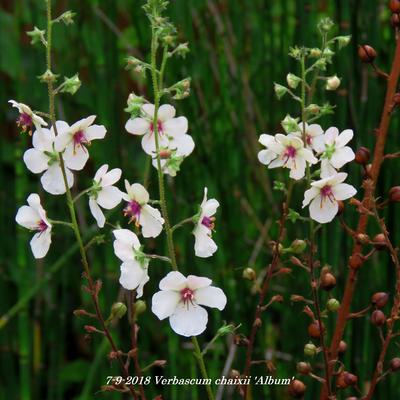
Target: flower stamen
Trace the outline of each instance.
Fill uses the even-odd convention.
[[[123,211],[124,212],[124,216],[130,216],[130,218],[129,223],[134,222],[136,227],[139,227],[139,222],[141,210],[142,206],[136,201],[134,200],[130,200],[127,205]]]

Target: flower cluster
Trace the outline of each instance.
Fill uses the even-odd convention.
[[[309,124],[300,122],[299,124],[282,124],[286,129],[290,129],[286,135],[282,134],[271,135],[262,134],[258,141],[267,148],[258,153],[258,160],[270,168],[284,167],[290,169],[290,178],[297,180],[304,178],[306,169],[320,163],[320,179],[311,183],[311,188],[305,192],[303,204],[303,208],[309,205],[310,217],[320,223],[326,223],[332,221],[338,211],[338,201],[345,200],[355,195],[356,191],[354,187],[343,182],[348,174],[337,172],[343,166],[354,159],[355,155],[352,149],[346,146],[353,136],[353,131],[348,129],[339,134],[338,128],[332,127],[325,131],[317,124]]]

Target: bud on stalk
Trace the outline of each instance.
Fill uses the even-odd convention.
[[[358,51],[358,55],[360,59],[363,63],[373,63],[377,55],[377,54],[374,48],[368,45],[360,45]]]

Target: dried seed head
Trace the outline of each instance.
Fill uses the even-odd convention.
[[[392,202],[400,202],[400,186],[393,186],[389,191],[389,200]]]
[[[342,354],[347,350],[347,343],[345,341],[341,340],[338,347],[338,351],[341,355]]]
[[[384,250],[387,246],[387,244],[385,236],[383,233],[379,233],[381,234],[377,234],[373,239],[373,243],[376,250],[381,251],[379,250]]]
[[[321,328],[318,321],[313,321],[308,327],[308,333],[310,337],[315,338],[320,338],[322,332],[324,332],[325,328],[323,324],[322,325],[322,330]]]
[[[371,301],[375,306],[379,308],[383,308],[387,303],[389,298],[389,294],[384,292],[377,292],[372,296]]]
[[[400,370],[400,358],[398,357],[394,358],[390,361],[390,369],[394,372],[396,372]]]
[[[372,313],[371,318],[371,323],[378,327],[384,325],[386,321],[386,318],[384,314],[381,310],[376,310]]]
[[[400,0],[390,0],[389,5],[389,7],[392,13],[399,13],[400,11]]]
[[[358,55],[360,59],[363,63],[373,63],[377,55],[377,54],[374,48],[368,45],[360,45],[358,51]]]
[[[243,278],[248,280],[253,281],[256,279],[256,274],[253,268],[248,267],[243,270],[242,276]]]
[[[290,383],[288,391],[290,396],[294,398],[301,398],[304,396],[306,389],[306,385],[302,382],[299,380],[294,380]]]
[[[361,165],[366,165],[368,162],[370,158],[370,151],[368,148],[364,147],[360,147],[356,152],[355,157],[355,162]]]
[[[362,265],[364,261],[363,256],[359,253],[357,253],[349,257],[349,266],[353,269],[359,269]]]
[[[327,273],[322,274],[320,278],[320,287],[324,290],[328,291],[332,289],[336,286],[336,280],[335,276],[331,273],[329,272],[325,272]]]
[[[298,362],[296,367],[298,372],[301,374],[306,375],[307,375],[312,371],[312,367],[311,367],[310,363],[302,361],[303,362]]]

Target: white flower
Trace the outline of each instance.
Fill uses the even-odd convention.
[[[130,222],[135,221],[136,225],[142,227],[142,234],[144,238],[153,237],[157,237],[161,232],[164,221],[159,210],[154,208],[147,204],[149,201],[149,194],[145,188],[141,184],[135,183],[131,185],[125,179],[125,185],[127,193],[122,193],[122,198],[128,203],[124,210],[125,216],[130,216]]]
[[[334,175],[337,171],[336,170],[341,168],[347,163],[355,159],[355,155],[352,149],[346,145],[353,137],[353,131],[350,129],[344,130],[339,136],[339,130],[335,127],[331,127],[326,131],[324,135],[316,137],[314,140],[314,147],[317,152],[322,154],[321,159],[321,178],[323,178]]]
[[[118,168],[108,171],[108,165],[106,164],[99,168],[95,175],[92,188],[89,191],[89,208],[99,227],[104,227],[105,221],[105,217],[100,207],[107,209],[111,209],[117,206],[122,201],[122,193],[116,186],[111,186],[120,179],[122,171]]]
[[[176,111],[174,107],[166,104],[159,106],[157,127],[159,150],[161,151],[167,149],[175,151],[178,156],[187,156],[194,150],[194,142],[190,135],[186,133],[188,129],[188,122],[186,117],[179,117],[175,118]],[[126,123],[125,128],[128,132],[134,135],[144,135],[142,139],[142,148],[148,154],[154,157],[156,152],[156,148],[153,123],[154,113],[155,108],[153,104],[144,104],[141,108],[141,117],[130,119]]]
[[[212,238],[212,233],[214,229],[215,218],[214,216],[219,206],[219,202],[215,199],[211,199],[207,200],[207,188],[205,187],[203,200],[200,206],[200,210],[198,220],[195,227],[193,231],[195,238],[195,255],[199,257],[206,258],[212,256],[216,251],[218,247]]]
[[[44,173],[41,178],[41,182],[44,189],[50,194],[59,195],[65,193],[66,190],[59,160],[59,155],[54,146],[54,142],[56,138],[53,126],[51,129],[43,128],[34,132],[32,139],[33,148],[28,149],[23,155],[23,159],[28,169],[35,174]],[[70,169],[76,169],[75,163],[70,158],[63,155],[66,176],[69,188],[73,186],[74,178]],[[67,123],[63,121],[56,121],[57,132],[70,128]]]
[[[285,167],[290,169],[290,177],[296,180],[303,178],[305,174],[306,162],[313,164],[317,163],[318,161],[314,156],[311,150],[304,148],[303,140],[291,134],[286,136],[282,134],[278,134],[274,137],[264,134],[260,136],[259,141],[267,147],[267,150],[260,151],[258,157],[260,162],[266,165],[270,168]]]
[[[15,219],[18,224],[30,230],[37,231],[30,242],[31,249],[34,256],[37,259],[43,258],[48,252],[51,242],[51,236],[52,224],[48,221],[45,211],[41,205],[39,195],[35,193],[29,195],[27,202],[29,206],[25,205],[19,208]]]
[[[169,321],[172,329],[178,334],[186,337],[199,335],[205,330],[208,320],[208,315],[206,310],[201,305],[216,308],[220,310],[224,310],[227,300],[223,291],[219,288],[211,286],[212,281],[207,278],[190,275],[187,278],[178,271],[171,271],[160,282],[159,287],[161,291],[154,294],[152,298],[152,311],[161,321],[169,316]]]
[[[78,121],[71,126],[58,133],[55,142],[55,149],[59,152],[64,152],[64,158],[68,158],[73,166],[73,170],[82,170],[89,158],[89,153],[87,148],[91,143],[92,140],[105,138],[106,132],[106,128],[102,125],[92,125],[96,117],[93,115]]]
[[[304,193],[303,208],[310,204],[309,210],[311,218],[320,223],[326,223],[332,221],[338,211],[338,200],[345,200],[354,196],[357,192],[355,188],[351,185],[343,183],[347,177],[347,173],[338,173],[334,175],[311,183],[311,188]]]
[[[316,124],[311,124],[305,123],[306,147],[312,149],[316,151],[315,146],[315,139],[318,137],[322,136],[324,132],[320,125]],[[298,130],[295,132],[292,134],[302,139],[303,135],[303,124],[301,121],[298,125]]]
[[[28,131],[30,135],[32,130],[32,125],[35,126],[36,130],[40,130],[43,126],[47,126],[47,123],[39,116],[32,111],[30,107],[25,104],[16,102],[15,100],[10,100],[8,101],[13,107],[17,108],[20,114],[19,118],[17,120],[17,125],[21,127],[24,132]]]
[[[121,275],[119,281],[124,288],[128,290],[137,290],[137,298],[141,297],[143,293],[143,286],[149,281],[148,270],[149,259],[141,252],[141,245],[138,238],[135,233],[127,229],[118,229],[113,231],[116,240],[113,243],[115,255],[123,262],[120,267],[121,271]]]

